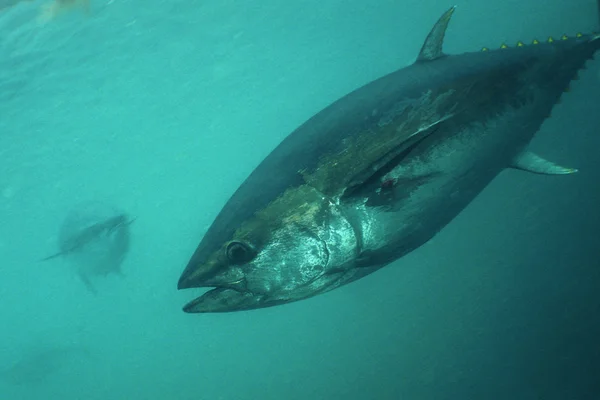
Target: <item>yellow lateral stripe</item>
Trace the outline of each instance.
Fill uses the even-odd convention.
[[[557,40],[559,40],[551,36],[549,36],[546,42],[549,43],[553,43]],[[563,34],[559,39],[564,41],[570,39],[568,35],[567,34]],[[516,43],[516,47],[523,47],[527,45],[523,42],[519,41]],[[500,49],[506,49],[510,47],[507,44],[503,43],[500,45]],[[533,45],[537,45],[541,43],[538,39],[533,39],[532,43]],[[581,38],[584,36],[581,32],[577,32],[579,33],[576,33],[575,38]],[[488,51],[491,50],[487,47],[484,47],[480,50],[483,51]]]

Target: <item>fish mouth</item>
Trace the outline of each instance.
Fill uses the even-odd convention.
[[[211,289],[183,306],[183,311],[187,313],[221,313],[261,308],[266,296],[257,294],[247,291],[238,290],[232,288],[233,284],[226,287],[221,286]],[[241,280],[234,283],[241,283]]]
[[[242,276],[234,280],[228,280],[224,277],[213,274],[213,268],[191,268],[188,266],[181,276],[178,285],[178,289],[209,289],[201,295],[183,306],[183,311],[187,313],[214,313],[235,311],[253,308],[259,303],[264,296],[255,294],[248,290],[246,279]]]

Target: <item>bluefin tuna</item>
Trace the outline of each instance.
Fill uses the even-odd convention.
[[[0,381],[12,385],[29,386],[27,387],[45,382],[54,374],[66,367],[73,366],[77,366],[78,362],[87,362],[91,354],[89,350],[83,346],[72,344],[66,345],[41,347],[37,349],[31,349],[18,359],[11,365],[5,365],[4,359],[0,366]]]
[[[293,302],[326,292],[366,276],[400,258],[427,242],[458,215],[499,173],[509,168],[550,175],[573,174],[576,169],[558,165],[531,151],[528,145],[578,72],[600,47],[600,34],[578,34],[497,49],[449,55],[442,50],[445,31],[456,8],[452,7],[442,15],[428,35],[415,62],[357,89],[328,106],[299,127],[266,157],[231,197],[209,228],[180,277],[177,288],[212,288],[185,306],[183,311],[193,313],[226,312],[255,309]]]
[[[123,212],[109,205],[98,202],[88,202],[79,204],[68,213],[60,228],[58,239],[58,252],[42,259],[44,261],[60,257],[69,262],[74,268],[77,274],[90,292],[97,293],[90,279],[95,276],[104,276],[110,273],[122,275],[121,266],[129,250],[130,240],[129,225],[136,219],[131,219]]]

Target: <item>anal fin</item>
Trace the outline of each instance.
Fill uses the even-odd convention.
[[[89,279],[83,272],[79,271],[78,270],[78,275],[80,279],[84,284],[88,290],[90,292],[94,295],[98,295],[97,291]]]
[[[524,151],[514,159],[510,166],[512,168],[518,169],[538,174],[551,175],[563,175],[578,172],[578,169],[564,167],[545,159],[530,151]]]

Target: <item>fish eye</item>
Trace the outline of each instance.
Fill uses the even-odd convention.
[[[229,260],[232,264],[243,264],[249,261],[254,257],[254,253],[252,249],[246,244],[238,241],[233,241],[228,244],[226,249],[226,253]]]

